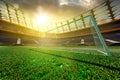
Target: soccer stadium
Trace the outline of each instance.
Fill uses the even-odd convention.
[[[120,0],[0,0],[0,80],[120,80]]]

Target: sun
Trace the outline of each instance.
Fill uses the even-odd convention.
[[[39,25],[39,26],[43,26],[47,25],[47,24],[49,21],[49,17],[44,13],[41,14],[36,17],[36,20]]]
[[[40,13],[42,14],[37,14],[34,19],[35,24],[36,24],[38,29],[43,32],[47,31],[47,27],[50,21],[50,17],[46,14],[44,13]]]

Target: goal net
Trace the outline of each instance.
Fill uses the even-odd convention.
[[[96,46],[95,49],[100,52],[105,54],[106,55],[110,56],[111,54],[109,50],[107,44],[106,46],[106,42],[105,42],[103,37],[98,26],[97,25],[95,20],[92,14],[90,14],[89,13],[88,18],[90,18],[90,19],[89,23],[91,32],[94,40],[95,46]]]

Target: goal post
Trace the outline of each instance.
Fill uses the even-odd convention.
[[[111,54],[105,41],[99,28],[92,14],[91,13],[88,15],[90,19],[89,26],[90,24],[90,30],[91,30],[94,41],[94,42],[96,46],[96,50],[103,53],[108,56],[111,56]]]

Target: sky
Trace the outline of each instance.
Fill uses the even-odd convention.
[[[96,5],[99,1],[100,2],[104,0],[3,0],[5,1],[15,5],[18,5],[19,8],[23,10],[27,13],[28,13],[33,16],[43,13],[45,13],[51,17],[52,19],[53,17],[53,21],[60,21],[68,19],[80,14],[85,11],[91,9],[89,8],[95,7],[92,5]]]

